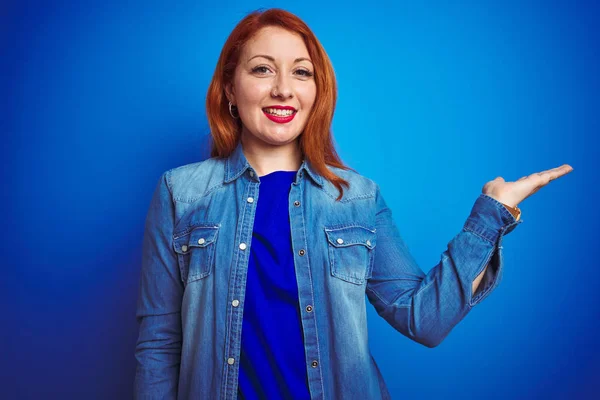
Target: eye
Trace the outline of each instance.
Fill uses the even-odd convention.
[[[309,77],[313,76],[313,73],[311,71],[303,69],[300,69],[295,72],[301,75],[305,77]]]
[[[261,65],[259,66],[257,66],[252,69],[252,72],[255,73],[261,74],[265,74],[270,71],[268,67]]]

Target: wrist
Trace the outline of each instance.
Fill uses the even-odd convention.
[[[514,218],[518,220],[519,219],[521,214],[521,210],[516,206],[513,207],[508,205],[504,203],[502,203],[507,210],[512,214]]]

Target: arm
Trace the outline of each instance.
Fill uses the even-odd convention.
[[[500,202],[489,196],[482,194],[478,197],[462,230],[449,243],[441,257],[441,261],[426,274],[420,269],[400,235],[391,213],[377,187],[377,211],[376,222],[377,244],[375,248],[372,278],[368,281],[366,292],[369,299],[379,314],[393,327],[406,336],[428,347],[439,345],[451,330],[473,307],[484,299],[499,283],[502,265],[502,255],[498,250],[503,236],[513,230],[521,221],[517,221]],[[473,282],[480,276],[475,293],[473,291]]]
[[[472,295],[476,292],[489,266],[489,263],[484,269],[475,279],[472,284]]]
[[[161,178],[155,190],[146,219],[142,252],[142,266],[136,316],[139,326],[139,335],[136,346],[135,353],[137,364],[134,387],[134,399],[175,399],[177,395],[182,338],[180,313],[183,288],[181,281],[177,258],[172,246],[172,235],[174,223],[174,206],[168,184],[169,172],[165,172]]]

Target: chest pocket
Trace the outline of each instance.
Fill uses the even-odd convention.
[[[195,226],[179,234],[175,235],[173,243],[174,249],[177,254],[179,266],[183,283],[189,283],[206,277],[212,272],[216,247],[216,239],[218,234],[219,226]]]
[[[360,226],[346,226],[342,227],[335,227],[325,228],[326,237],[328,242],[329,256],[331,275],[348,282],[360,285],[372,276],[372,269],[374,256],[373,251],[376,244],[376,238],[375,229],[370,229]]]

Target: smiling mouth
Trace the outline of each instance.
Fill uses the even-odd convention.
[[[284,124],[292,121],[296,114],[297,110],[286,109],[268,108],[263,108],[263,112],[268,119],[276,123]]]
[[[265,114],[267,114],[279,117],[288,117],[295,114],[297,110],[288,109],[270,108],[264,108],[262,109]]]

